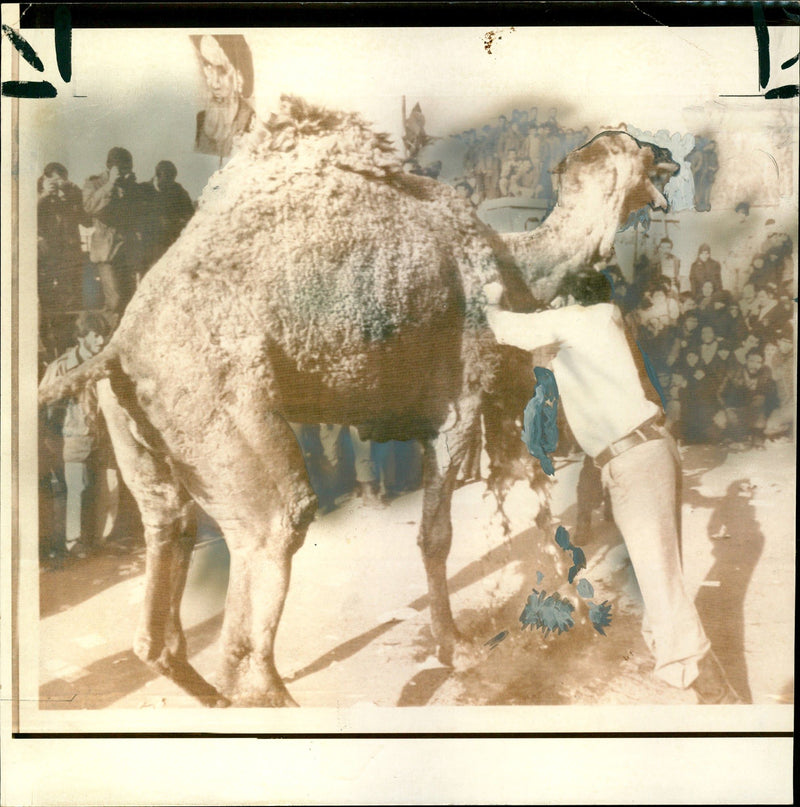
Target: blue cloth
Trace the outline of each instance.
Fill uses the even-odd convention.
[[[549,475],[555,475],[552,461],[548,455],[554,451],[558,442],[558,430],[557,423],[559,394],[554,374],[546,368],[535,367],[534,372],[537,382],[533,396],[524,409],[522,437],[531,455],[538,459],[543,470]]]

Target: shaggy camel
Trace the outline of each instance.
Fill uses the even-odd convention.
[[[561,201],[542,228],[504,244],[447,185],[403,173],[387,137],[375,132],[356,115],[328,111],[285,97],[282,112],[244,138],[231,161],[209,180],[196,214],[179,239],[144,278],[107,348],[60,383],[40,391],[40,403],[71,395],[88,382],[98,381],[98,396],[121,472],[141,511],[147,548],[146,597],[134,647],[137,656],[207,705],[294,705],[274,665],[273,645],[289,583],[292,556],[302,544],[317,504],[289,421],[355,424],[366,439],[419,439],[424,442],[424,496],[419,538],[430,595],[432,628],[441,659],[451,662],[459,641],[447,594],[446,561],[451,542],[450,503],[456,475],[485,392],[503,387],[502,355],[485,323],[483,285],[500,279],[510,308],[534,311],[535,297],[549,300],[561,276],[610,249],[616,230],[634,209],[667,204],[652,180],[678,169],[666,153],[620,132],[601,135],[567,158],[561,169]],[[190,666],[179,611],[193,540],[180,526],[192,499],[218,521],[232,556],[222,633],[222,668],[215,689]],[[533,388],[531,372],[522,403]]]

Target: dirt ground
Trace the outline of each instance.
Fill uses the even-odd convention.
[[[578,575],[592,583],[595,603],[610,602],[612,620],[603,637],[590,624],[586,602],[565,580],[569,560],[553,541],[557,525],[574,528],[575,486],[581,461],[567,459],[558,464],[552,494],[553,523],[543,530],[533,524],[540,503],[527,486],[519,482],[508,498],[511,533],[505,536],[483,482],[457,489],[453,502],[454,543],[449,562],[452,603],[458,626],[471,642],[471,654],[454,670],[437,662],[429,628],[425,576],[415,540],[421,511],[421,492],[406,494],[382,508],[364,507],[358,499],[346,500],[334,511],[315,520],[294,562],[291,588],[277,640],[277,664],[298,704],[309,707],[579,704],[694,704],[694,693],[669,687],[652,677],[653,662],[640,633],[641,604],[632,567],[615,527],[595,511],[593,541],[584,545],[588,567]],[[713,645],[733,683],[746,701],[758,704],[793,703],[795,444],[786,442],[737,453],[703,445],[684,448],[683,552],[686,581]],[[137,543],[127,552],[107,551],[40,574],[40,709],[195,707],[197,703],[137,660],[130,648],[144,589],[144,549]],[[201,674],[213,679],[227,576],[227,548],[213,533],[204,533],[195,549],[182,611],[191,660]],[[575,606],[575,626],[566,633],[548,635],[522,627],[519,617],[532,590],[561,591]]]

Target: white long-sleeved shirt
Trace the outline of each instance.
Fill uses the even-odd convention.
[[[660,411],[658,406],[646,397],[635,362],[626,338],[621,314],[615,304],[602,303],[589,306],[574,305],[532,314],[521,314],[501,310],[495,305],[489,305],[487,311],[489,324],[499,342],[528,350],[549,346],[558,349],[551,366],[554,374],[566,417],[577,441],[588,455],[595,457],[611,443],[623,437]]]

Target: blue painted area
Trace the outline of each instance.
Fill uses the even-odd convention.
[[[589,617],[593,626],[601,635],[606,636],[605,632],[603,629],[611,624],[611,605],[605,601],[598,605],[592,602],[589,603]]]
[[[587,579],[583,578],[578,581],[576,588],[578,593],[582,598],[586,599],[590,598],[594,596],[594,589],[591,583]]]
[[[568,532],[563,526],[559,526],[556,531],[555,540],[556,544],[563,550],[571,553],[573,564],[568,572],[568,582],[572,584],[578,572],[582,569],[586,569],[586,559],[585,554],[581,548],[576,546],[571,543]]]
[[[486,646],[490,646],[490,650],[493,649],[503,641],[508,635],[508,631],[504,630],[486,642],[485,643]]]
[[[540,571],[537,571],[537,585],[541,584],[544,578],[544,574]]]
[[[648,377],[653,385],[661,400],[662,404],[662,409],[665,409],[668,398],[660,383],[656,372],[647,354],[643,349],[637,339],[636,344],[642,356]]]
[[[554,451],[558,443],[558,430],[557,423],[559,394],[554,374],[546,368],[535,367],[536,386],[533,396],[525,407],[523,418],[523,429],[521,438],[525,443],[530,454],[539,460],[541,466],[547,475],[553,476],[555,472],[552,461],[548,455]]]
[[[533,629],[541,629],[547,637],[552,631],[560,634],[569,630],[574,626],[574,620],[572,614],[574,607],[569,600],[562,598],[557,592],[552,595],[547,595],[545,591],[538,591],[535,588],[529,597],[520,618],[523,628],[529,626]]]

